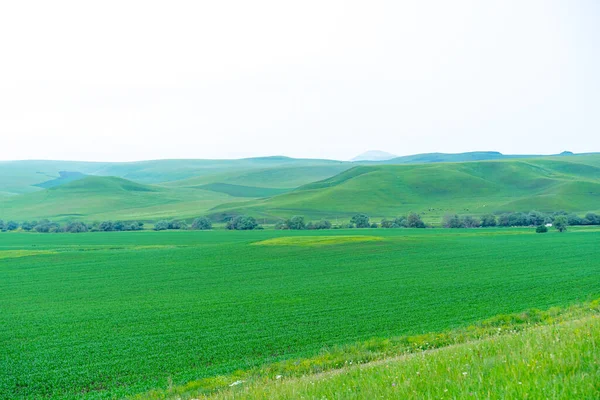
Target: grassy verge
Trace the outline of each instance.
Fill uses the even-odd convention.
[[[349,346],[325,349],[316,357],[286,361],[228,375],[194,381],[182,386],[174,386],[165,391],[153,391],[136,397],[146,399],[214,397],[219,398],[372,398],[408,397],[429,398],[525,398],[597,398],[600,394],[600,321],[600,299],[592,302],[564,308],[553,308],[546,310],[530,310],[519,314],[501,315],[464,328],[441,332],[384,339],[379,338]]]
[[[600,395],[600,317],[586,317],[581,319],[531,329],[507,335],[492,336],[482,340],[446,347],[436,350],[413,354],[368,366],[347,368],[340,373],[328,373],[317,377],[311,376],[263,384],[257,383],[223,392],[212,397],[222,399],[298,399],[380,398],[457,399],[475,398],[480,399],[597,399]]]

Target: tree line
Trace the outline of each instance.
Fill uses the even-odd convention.
[[[6,222],[0,219],[0,231],[14,231],[20,228],[24,231],[33,231],[41,233],[63,233],[105,232],[126,231],[135,231],[144,230],[145,222],[135,221],[114,221],[110,220],[98,222],[88,223],[79,221],[62,223],[63,224],[46,219],[38,221],[25,221],[20,223],[15,221],[10,221]],[[156,231],[171,230],[210,230],[213,228],[212,221],[207,217],[197,217],[190,225],[185,220],[161,220],[156,222],[151,229]],[[256,219],[250,216],[241,215],[230,218],[226,224],[226,229],[231,230],[251,230],[264,229],[257,223]]]
[[[27,221],[20,222],[12,221],[5,222],[0,219],[0,231],[14,231],[20,228],[24,231],[33,231],[41,233],[59,233],[63,232],[74,233],[90,232],[109,231],[135,231],[144,229],[144,223],[136,221],[115,221],[107,221],[88,223],[79,221],[62,223],[63,224],[46,219],[41,220]]]
[[[558,218],[559,226],[564,224],[569,226],[588,225],[600,225],[600,215],[593,213],[587,213],[584,218],[573,213],[569,213],[562,211],[547,213],[536,211],[531,211],[528,213],[518,212],[504,213],[497,216],[493,214],[487,214],[480,217],[472,216],[468,215],[462,216],[455,214],[450,214],[443,217],[442,224],[443,228],[466,228],[489,227],[516,227],[539,226],[550,224],[555,224]]]
[[[443,217],[442,227],[449,228],[511,227],[537,226],[540,233],[544,232],[543,226],[550,224],[562,231],[568,226],[587,225],[600,225],[600,215],[593,213],[588,213],[583,217],[562,211],[549,213],[531,211],[527,213],[520,212],[504,213],[499,215],[491,214],[480,216],[449,214]],[[275,224],[275,229],[288,230],[313,230],[363,228],[423,228],[432,227],[424,222],[419,214],[412,212],[406,215],[393,218],[384,218],[379,223],[372,221],[368,214],[360,213],[352,216],[348,223],[334,224],[330,220],[323,219],[315,222],[306,220],[304,216],[296,215]],[[130,231],[144,230],[144,222],[136,221],[105,221],[89,223],[77,221],[60,224],[46,219],[36,221],[27,221],[21,222],[0,220],[0,231],[14,231],[20,228],[24,231],[34,231],[42,233],[54,233],[65,232],[72,233],[95,232]],[[156,231],[171,230],[211,230],[213,226],[209,217],[197,217],[190,225],[185,220],[162,220],[155,223],[151,229]],[[225,228],[229,230],[258,230],[263,228],[253,216],[239,215],[227,218]]]
[[[80,221],[74,221],[61,223],[45,219],[37,221],[26,221],[19,223],[15,221],[4,222],[0,219],[0,231],[14,231],[20,228],[24,231],[33,231],[41,233],[74,233],[97,232],[139,231],[144,230],[145,222],[137,221],[114,221],[110,220],[88,223]],[[212,229],[212,222],[207,218],[201,217],[194,220],[190,227],[183,221],[160,221],[156,223],[152,229],[156,230],[175,229],[192,229],[199,230]]]
[[[383,219],[380,223],[372,222],[369,216],[363,213],[353,215],[349,223],[337,225],[332,224],[330,220],[322,220],[315,222],[305,222],[304,216],[297,215],[285,220],[279,222],[275,225],[275,229],[290,230],[314,230],[331,229],[372,228],[426,228],[427,226],[418,214],[412,213],[392,219]]]

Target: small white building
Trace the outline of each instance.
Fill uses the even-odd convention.
[[[548,223],[544,225],[547,227],[552,227],[553,226],[552,223]]]

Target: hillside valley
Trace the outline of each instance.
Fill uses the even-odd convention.
[[[323,218],[344,220],[357,213],[366,213],[375,218],[392,217],[410,212],[420,213],[429,223],[436,223],[447,213],[479,214],[537,210],[541,211],[594,212],[600,210],[600,155],[594,154],[515,158],[490,151],[456,155],[433,154],[416,156],[409,160],[353,163],[327,160],[309,160],[280,157],[234,160],[168,160],[133,163],[88,163],[41,161],[0,163],[0,190],[0,217],[4,219],[27,220],[46,218],[60,220],[93,220],[112,219],[154,221],[161,219],[189,219],[206,214],[216,223],[237,215],[246,214],[270,223],[295,215],[305,215],[310,221]],[[443,162],[455,159],[478,159],[486,157],[501,159],[475,161]]]

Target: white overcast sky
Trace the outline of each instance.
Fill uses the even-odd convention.
[[[455,152],[491,149],[507,153],[600,152],[600,0],[405,1],[260,1],[31,1],[3,1],[0,7],[0,159],[64,159],[121,161],[166,158],[232,158],[271,155],[318,158],[348,159],[366,150],[379,149],[402,155],[426,152]]]

